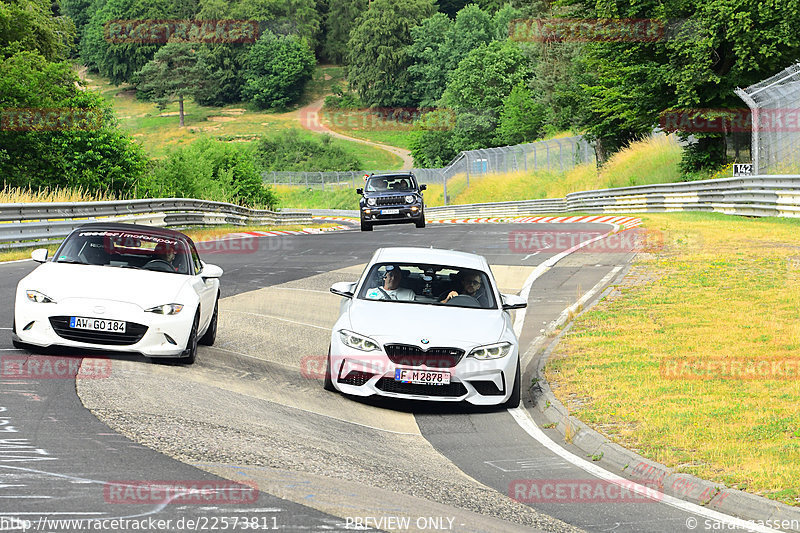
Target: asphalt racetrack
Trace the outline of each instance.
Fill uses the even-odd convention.
[[[420,230],[410,226],[377,226],[373,232],[346,231],[307,235],[261,238],[233,253],[206,254],[203,259],[224,269],[217,341],[213,347],[201,346],[195,366],[154,364],[141,357],[108,355],[102,376],[52,375],[48,378],[12,379],[0,375],[0,531],[365,531],[457,531],[461,532],[556,531],[674,532],[704,530],[708,520],[700,508],[654,499],[624,498],[610,491],[604,501],[587,501],[574,494],[532,498],[530,488],[585,486],[597,488],[603,482],[563,452],[580,453],[544,429],[530,430],[537,417],[525,400],[520,409],[478,408],[468,405],[355,399],[323,390],[320,373],[341,299],[327,290],[334,281],[355,281],[376,248],[387,246],[429,246],[479,253],[487,258],[503,293],[519,293],[538,267],[557,253],[556,249],[534,252],[512,245],[514,231],[591,233],[611,229],[607,224],[539,224],[436,224]],[[523,369],[534,356],[544,328],[588,290],[625,272],[633,254],[583,251],[570,254],[540,274],[531,286],[520,337]],[[0,265],[0,357],[33,357],[91,365],[99,355],[61,351],[35,355],[12,347],[11,330],[15,284],[36,266],[29,261]],[[164,487],[194,485],[213,488],[210,498],[164,500],[137,488],[157,482]]]

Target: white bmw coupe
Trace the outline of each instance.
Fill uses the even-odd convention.
[[[464,401],[478,405],[503,404],[507,407],[516,407],[520,400],[520,373],[518,341],[512,326],[511,310],[523,308],[528,304],[520,296],[500,294],[489,266],[483,257],[463,252],[422,248],[384,248],[377,250],[358,281],[335,283],[330,292],[344,297],[339,318],[333,327],[324,385],[327,390],[358,396],[377,395],[398,398],[437,401]]]
[[[216,339],[220,268],[201,261],[192,240],[178,231],[136,225],[95,223],[82,226],[70,233],[50,260],[46,249],[34,250],[32,258],[42,264],[20,281],[17,287],[12,334],[14,347],[45,347],[54,346],[140,353],[148,357],[169,358],[191,365],[196,359],[198,343],[212,345]]]

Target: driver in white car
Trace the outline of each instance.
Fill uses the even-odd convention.
[[[387,300],[394,300],[413,301],[415,298],[415,293],[411,289],[405,288],[399,286],[402,279],[402,272],[398,266],[394,265],[388,265],[385,272],[383,286],[372,288],[367,291],[366,297],[370,299]]]
[[[483,294],[480,290],[482,285],[481,280],[481,276],[478,272],[470,271],[462,273],[459,277],[462,287],[462,291],[458,292],[454,290],[449,291],[441,303],[446,303],[456,296],[463,295],[471,296],[479,300],[483,306],[482,298]]]

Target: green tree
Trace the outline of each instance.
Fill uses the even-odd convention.
[[[179,104],[179,126],[184,127],[184,98],[193,96],[212,83],[210,71],[199,54],[195,50],[192,44],[183,42],[170,42],[156,52],[155,57],[133,76],[138,89],[157,102],[162,110],[169,102],[177,100]]]
[[[192,2],[175,2],[168,0],[95,0],[93,6],[94,12],[84,30],[81,41],[81,60],[88,67],[109,78],[113,84],[129,83],[133,81],[133,75],[148,63],[165,43],[157,42],[137,42],[128,38],[127,35],[115,36],[105,27],[110,21],[138,19],[147,20],[172,19],[192,19],[198,7]]]
[[[418,105],[425,107],[433,107],[440,98],[446,85],[451,63],[451,44],[453,40],[453,22],[444,13],[437,13],[422,21],[420,25],[411,29],[412,42],[407,49],[407,53],[412,63],[408,68],[408,73],[413,81],[413,91],[418,101]]]
[[[495,34],[494,36],[495,40],[504,40],[508,39],[510,34],[509,27],[511,21],[523,18],[522,11],[514,7],[510,4],[506,4],[492,16],[492,20]]]
[[[367,105],[384,106],[403,106],[414,105],[417,99],[412,93],[413,85],[411,77],[408,71],[411,61],[407,53],[407,46],[412,42],[411,29],[436,12],[432,0],[373,0],[368,9],[358,20],[350,36],[347,74],[350,85]]]
[[[81,86],[71,64],[65,62],[51,63],[37,52],[24,51],[0,61],[0,109],[6,109],[2,117],[8,127],[0,129],[0,174],[8,185],[24,187],[63,187],[110,191],[117,194],[128,195],[134,193],[147,168],[147,159],[141,147],[119,130],[113,112],[100,95]],[[22,119],[10,110],[23,108],[22,116],[29,116]]]
[[[458,153],[453,147],[453,131],[455,119],[455,114],[446,109],[438,109],[424,114],[414,125],[412,129],[409,147],[415,166],[423,168],[442,167]]]
[[[293,36],[277,36],[267,31],[250,50],[245,73],[245,84],[243,88],[243,95],[252,101],[260,108],[282,108],[298,100],[306,83],[311,78],[315,64],[315,58],[306,41]]]
[[[346,60],[350,35],[358,17],[366,10],[369,4],[369,0],[329,0],[329,10],[325,19],[325,42],[323,48],[323,56],[330,61],[340,65]]]
[[[571,7],[585,16],[614,19],[651,18],[664,23],[665,32],[656,35],[655,41],[590,42],[585,45],[588,66],[596,76],[596,81],[584,89],[591,110],[585,122],[588,132],[599,140],[600,156],[605,156],[633,137],[649,133],[663,110],[678,107],[705,108],[737,108],[743,105],[733,91],[735,87],[749,85],[789,65],[800,55],[800,1],[763,2],[758,0],[709,0],[697,3],[674,0],[662,2],[631,0],[571,0]],[[718,165],[724,150],[712,148],[725,142],[721,134],[704,141],[708,156],[701,165]],[[690,156],[697,153],[697,149],[686,152]]]
[[[449,46],[451,60],[447,70],[454,70],[465,56],[470,52],[483,44],[487,44],[495,39],[496,31],[491,17],[476,4],[472,3],[460,10],[457,14]]]
[[[494,41],[488,44],[483,44],[469,53],[452,73],[446,89],[442,97],[442,104],[458,112],[467,111],[498,117],[504,100],[515,86],[528,81],[531,75],[529,63],[517,45],[511,41]]]
[[[514,87],[508,97],[504,100],[499,119],[496,135],[498,144],[505,145],[511,145],[534,141],[541,136],[546,117],[545,110],[542,105],[534,101],[530,91],[524,83]]]
[[[61,13],[70,18],[74,24],[76,32],[76,38],[74,44],[79,45],[82,34],[91,17],[93,0],[57,0]]]
[[[61,17],[52,17],[50,2],[43,0],[0,0],[0,59],[7,58],[21,51],[36,51],[48,60],[54,61],[66,59],[74,43],[75,35],[75,28],[71,20]]]
[[[207,106],[221,106],[231,103],[239,102],[243,100],[242,92],[245,82],[244,71],[250,49],[250,45],[242,43],[222,43],[218,44],[202,44],[197,49],[199,56],[211,71],[210,77],[215,82],[199,90],[194,96],[196,103]]]

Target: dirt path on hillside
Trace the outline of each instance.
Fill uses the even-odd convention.
[[[384,150],[401,157],[403,161],[402,170],[410,170],[413,166],[413,160],[410,151],[397,147],[344,135],[328,128],[321,120],[321,110],[324,102],[324,98],[320,98],[295,112],[298,120],[302,127],[305,129],[319,133],[325,133],[334,137],[369,145]]]

